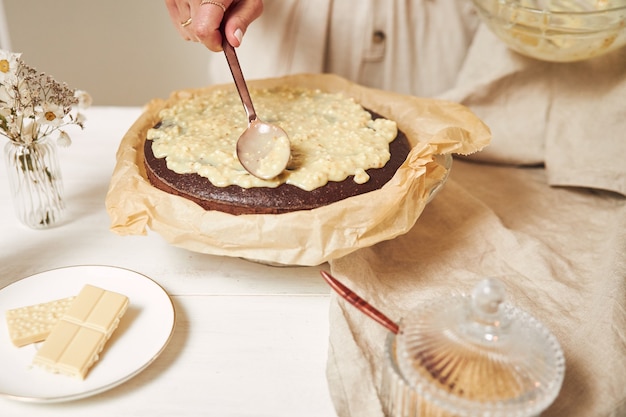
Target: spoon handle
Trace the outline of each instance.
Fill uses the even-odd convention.
[[[327,272],[323,270],[320,272],[322,276],[331,287],[341,296],[360,311],[376,321],[395,334],[398,334],[399,330],[399,325],[385,315],[340,282]]]
[[[258,118],[257,117],[241,67],[234,48],[228,41],[225,34],[223,24],[220,28],[222,39],[222,47],[237,89],[247,115],[249,124]]]

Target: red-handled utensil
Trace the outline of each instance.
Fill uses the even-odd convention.
[[[399,334],[399,325],[370,304],[339,281],[326,271],[322,270],[320,272],[322,276],[333,289],[348,302],[354,306],[360,311],[380,324],[395,334]]]

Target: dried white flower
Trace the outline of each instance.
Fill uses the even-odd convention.
[[[61,127],[74,124],[83,129],[85,117],[72,108],[85,108],[91,105],[91,98],[88,93],[81,90],[72,90],[64,83],[59,83],[50,76],[40,72],[25,64],[21,59],[21,54],[0,50],[0,134],[17,143],[29,144],[59,131],[58,143],[68,145],[72,143],[68,135]]]
[[[4,83],[4,81],[8,78],[14,77],[17,71],[18,65],[18,61],[20,58],[21,54],[17,53],[13,53],[5,50],[0,50],[0,83]]]
[[[57,139],[57,144],[62,147],[66,147],[70,146],[72,142],[70,137],[65,131],[61,130]]]
[[[92,98],[86,91],[82,90],[75,90],[74,96],[78,99],[78,108],[81,109],[85,109],[91,106],[93,101]]]
[[[59,126],[64,123],[65,109],[61,106],[54,103],[44,103],[38,110],[36,115],[36,119],[38,123],[53,126]]]
[[[75,123],[80,126],[83,127],[86,120],[86,118],[83,113],[76,113],[75,119]]]

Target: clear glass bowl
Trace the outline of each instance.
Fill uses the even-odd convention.
[[[479,15],[492,32],[502,40],[512,49],[524,55],[545,61],[558,62],[569,62],[583,60],[604,54],[626,45],[626,0],[473,0]]]

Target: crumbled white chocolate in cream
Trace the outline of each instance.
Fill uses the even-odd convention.
[[[398,135],[396,122],[380,118],[373,121],[370,114],[351,98],[344,97],[340,94],[290,87],[282,87],[268,90],[250,90],[257,114],[262,121],[278,125],[286,131],[291,141],[292,159],[287,169],[277,179],[263,180],[250,175],[240,164],[236,155],[236,141],[247,126],[247,118],[238,95],[234,89],[216,90],[209,94],[194,96],[180,101],[160,112],[161,127],[148,130],[148,139],[153,140],[152,149],[157,158],[166,158],[168,168],[180,174],[195,173],[207,178],[216,186],[238,185],[244,188],[257,187],[275,187],[283,183],[288,183],[309,191],[324,185],[329,181],[342,181],[352,174],[356,183],[366,183],[370,178],[364,170],[383,167],[390,158],[389,144]]]

